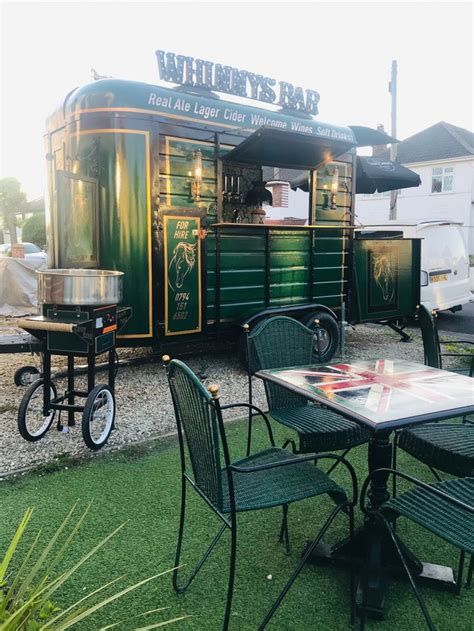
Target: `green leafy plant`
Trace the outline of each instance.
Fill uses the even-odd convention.
[[[34,214],[25,221],[22,227],[22,242],[30,242],[35,244],[42,249],[46,243],[46,228],[45,213],[43,212]]]
[[[77,502],[71,509],[63,521],[43,548],[39,546],[41,530],[37,533],[16,569],[12,570],[12,562],[19,554],[19,547],[33,513],[33,509],[28,509],[21,520],[0,564],[0,631],[62,631],[75,625],[117,599],[172,570],[165,571],[122,588],[117,592],[109,593],[126,577],[120,576],[91,591],[72,604],[62,609],[56,606],[54,599],[55,594],[70,577],[127,524],[122,524],[104,538],[68,569],[59,571],[60,564],[78,532],[90,508],[90,504],[74,522],[73,520],[77,507]],[[167,625],[188,617],[183,616],[168,620],[135,627],[143,631]],[[165,607],[138,614],[135,619],[164,611]],[[131,617],[124,621],[113,622],[102,629],[109,629],[126,622],[129,629]]]

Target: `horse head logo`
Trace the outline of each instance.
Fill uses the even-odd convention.
[[[194,268],[195,263],[196,249],[197,243],[191,244],[184,242],[179,242],[174,249],[172,258],[169,264],[168,271],[168,284],[173,291],[182,288],[186,275]],[[174,277],[174,283],[170,280]]]
[[[373,261],[373,273],[374,279],[377,285],[382,292],[383,298],[385,302],[392,302],[395,292],[394,275],[393,275],[391,262],[389,256],[385,254],[379,254],[374,256]]]

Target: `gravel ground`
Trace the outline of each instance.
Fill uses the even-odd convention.
[[[26,354],[0,355],[0,476],[67,457],[82,457],[92,454],[83,442],[80,426],[80,417],[76,414],[78,423],[69,433],[63,434],[54,430],[55,423],[43,439],[34,443],[27,442],[20,435],[17,428],[17,411],[24,389],[13,384],[13,376],[16,369],[24,365],[35,363],[34,359]],[[158,363],[133,367],[124,367],[119,370],[116,383],[117,429],[112,433],[108,444],[98,453],[104,453],[128,444],[138,443],[175,432],[175,424],[171,402],[163,368]],[[398,335],[385,327],[374,325],[361,325],[347,330],[347,359],[365,359],[377,357],[397,358],[423,362],[421,336],[415,330],[412,343],[402,343]],[[247,401],[247,377],[234,355],[199,355],[185,360],[206,384],[219,383],[222,400],[226,402]],[[255,381],[255,405],[266,407],[262,383]],[[14,320],[4,318],[0,323],[0,335],[13,332]],[[132,351],[123,349],[119,351],[120,357],[148,353],[143,349]],[[64,359],[53,356],[53,369],[64,368]],[[58,392],[65,389],[65,380],[58,380]],[[99,373],[98,384],[102,378],[107,373]],[[84,378],[78,377],[79,386]],[[245,416],[243,409],[239,416]]]

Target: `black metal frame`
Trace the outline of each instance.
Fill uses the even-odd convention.
[[[390,467],[382,467],[369,473],[362,486],[359,501],[362,512],[370,519],[379,521],[388,533],[400,560],[414,592],[430,631],[435,631],[435,627],[430,617],[428,610],[414,579],[410,566],[413,559],[408,558],[407,552],[395,533],[394,525],[382,512],[382,506],[374,506],[371,499],[368,507],[365,502],[369,487],[380,475],[387,476],[391,474],[394,478],[399,477],[414,484],[418,487],[474,515],[474,506],[469,505],[454,497],[405,473]],[[368,572],[366,571],[363,586],[361,609],[360,626],[361,631],[365,629],[366,605],[366,598],[368,586]],[[463,549],[461,552],[456,582],[456,594],[459,595],[461,590],[465,555]],[[466,587],[471,586],[474,567],[474,557],[471,556]]]
[[[181,491],[180,520],[172,581],[174,590],[178,593],[184,593],[190,585],[211,554],[227,528],[231,530],[231,551],[228,584],[223,626],[224,631],[228,629],[230,619],[235,575],[237,542],[237,514],[233,476],[233,472],[252,473],[278,467],[283,467],[310,461],[315,462],[321,459],[332,459],[344,464],[350,475],[352,486],[352,498],[336,506],[311,544],[287,583],[259,626],[259,631],[265,628],[303,568],[312,551],[320,541],[338,514],[342,511],[349,512],[349,536],[351,540],[354,532],[354,507],[357,503],[358,491],[356,474],[352,466],[341,456],[334,454],[312,454],[287,460],[252,466],[240,466],[231,463],[229,450],[225,432],[222,411],[239,407],[253,408],[263,418],[268,432],[270,443],[274,446],[273,436],[268,418],[259,408],[247,403],[236,403],[221,406],[217,393],[212,391],[212,396],[207,403],[215,411],[228,485],[230,509],[230,518],[222,513],[197,485],[186,470],[185,438],[174,393],[171,388],[171,393],[177,424],[177,430],[180,449],[181,475]],[[223,523],[218,532],[184,583],[179,585],[178,578],[185,522],[187,483],[192,487]],[[283,516],[279,537],[280,543],[284,541],[288,550],[288,504],[282,504]],[[351,626],[355,621],[355,574],[352,566],[350,588],[350,616]],[[169,374],[169,358],[164,358],[167,374]]]

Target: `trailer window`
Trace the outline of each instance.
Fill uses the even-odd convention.
[[[59,255],[59,267],[97,267],[99,262],[97,220],[98,188],[97,179],[81,177],[72,173],[58,171],[57,176],[57,216],[60,248]]]
[[[308,225],[309,221],[309,204],[308,195],[299,189],[292,190],[292,184],[298,177],[309,183],[310,179],[310,172],[299,170],[279,168],[263,167],[263,177],[266,182],[266,188],[272,193],[272,204],[268,203],[263,205],[266,215],[264,221],[265,224],[285,225]]]

